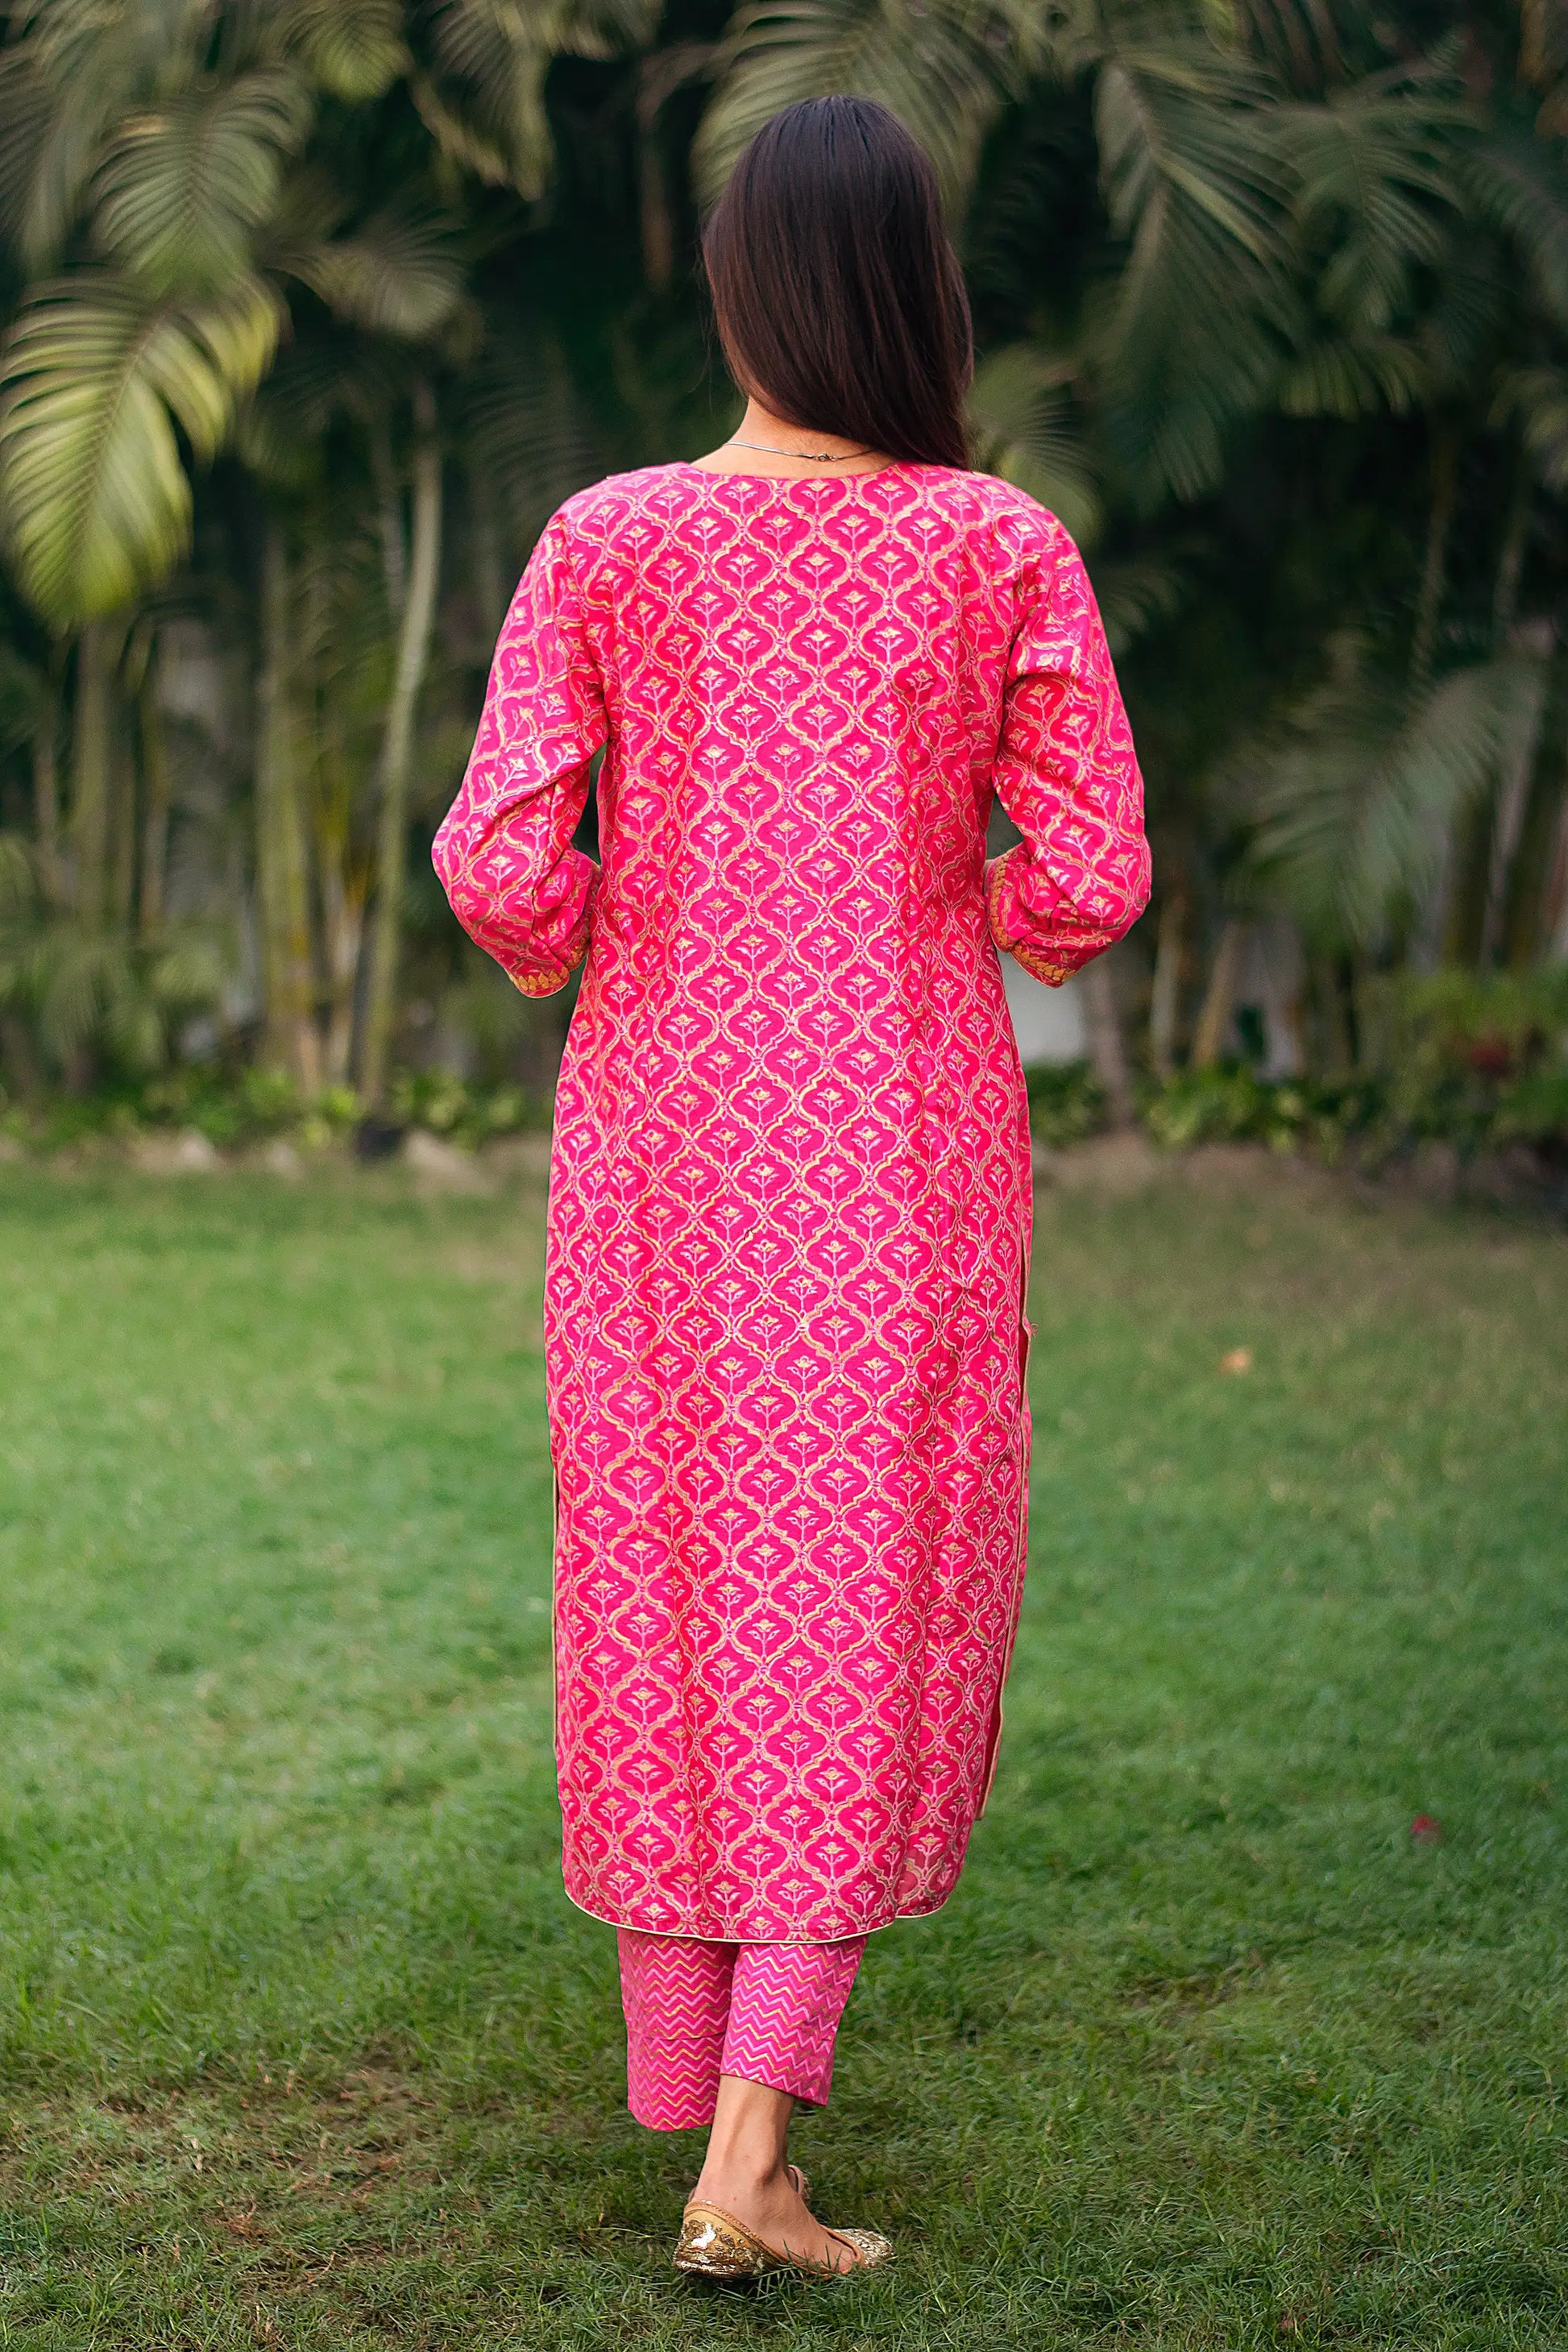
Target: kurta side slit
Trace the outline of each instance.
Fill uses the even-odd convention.
[[[994,1770],[1002,1685],[1018,1617],[1026,1540],[1030,1156],[1025,1092],[1000,979],[999,949],[1055,983],[1124,932],[1148,897],[1141,781],[1090,587],[1062,527],[1018,490],[981,475],[903,464],[850,480],[795,482],[666,466],[613,478],[568,501],[541,538],[502,632],[472,762],[435,850],[455,910],[526,993],[548,993],[588,957],[557,1090],[546,1268],[546,1356],[555,1477],[557,1745],[568,1895],[622,1929],[733,1945],[838,1944],[946,1901]],[[572,845],[595,752],[608,745],[598,782],[602,871]],[[1024,839],[987,866],[983,844],[994,791]]]

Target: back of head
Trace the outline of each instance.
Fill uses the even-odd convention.
[[[925,152],[888,110],[865,99],[826,98],[792,105],[772,118],[745,148],[705,229],[703,248],[721,343],[736,383],[784,422],[847,437],[894,458],[962,467],[967,460],[962,405],[972,367],[970,319],[962,274],[943,226],[936,176]]]

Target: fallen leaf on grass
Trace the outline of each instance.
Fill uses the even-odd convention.
[[[1252,1350],[1246,1347],[1238,1347],[1228,1351],[1220,1358],[1219,1370],[1223,1375],[1242,1375],[1251,1371],[1253,1361]]]
[[[1424,1844],[1434,1844],[1442,1842],[1444,1834],[1442,1824],[1436,1818],[1425,1813],[1418,1813],[1412,1821],[1409,1833],[1413,1842]]]

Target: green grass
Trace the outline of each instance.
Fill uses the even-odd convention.
[[[698,2137],[646,2135],[626,2116],[611,1931],[570,1911],[558,1889],[547,1655],[550,1492],[542,1420],[538,1188],[499,1201],[418,1202],[395,1178],[173,1182],[0,1173],[0,2011],[6,2097],[0,2148],[0,2344],[36,2352],[279,2347],[1546,2347],[1568,2343],[1564,2233],[1565,1360],[1568,1252],[1552,1234],[1303,1191],[1283,1174],[1227,1198],[1172,1175],[1136,1199],[1047,1201],[1037,1249],[1035,1560],[995,1798],[949,1909],[875,1938],[844,2026],[835,2104],[796,2135],[828,2214],[890,2228],[901,2258],[890,2275],[741,2296],[680,2282],[665,2265]]]

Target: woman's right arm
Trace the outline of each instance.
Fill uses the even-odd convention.
[[[559,990],[586,952],[598,866],[572,843],[586,801],[592,758],[608,736],[603,684],[589,637],[564,525],[555,517],[537,543],[500,635],[474,749],[458,797],[435,838],[433,862],[460,923],[526,995],[543,995]]]

